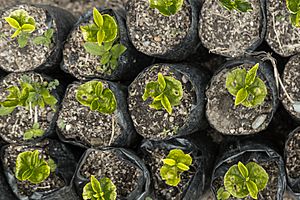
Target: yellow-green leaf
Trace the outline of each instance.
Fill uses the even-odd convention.
[[[246,89],[245,88],[241,88],[238,92],[236,96],[235,103],[236,106],[240,104],[247,99],[248,95],[248,93]]]
[[[6,17],[4,18],[6,22],[8,22],[10,26],[16,29],[19,29],[20,27],[20,25],[18,21],[10,17]]]
[[[246,185],[250,195],[253,199],[257,199],[258,191],[257,185],[252,181],[250,180],[246,182]]]
[[[95,24],[99,27],[102,27],[103,25],[103,18],[101,14],[97,9],[97,8],[94,7],[93,10],[93,16]]]
[[[256,77],[258,68],[259,68],[259,63],[256,64],[248,71],[246,75],[245,82],[246,86],[250,86],[254,81]]]
[[[35,26],[30,24],[25,24],[21,27],[22,31],[31,33],[32,32],[35,30]]]
[[[249,175],[248,170],[245,165],[241,162],[238,162],[238,168],[243,177],[246,179],[248,176]]]
[[[169,114],[172,114],[172,107],[169,100],[167,96],[163,95],[161,101],[161,103],[166,110]]]
[[[175,160],[166,158],[167,159],[163,159],[164,164],[166,164],[170,166],[174,166],[176,163],[176,161]]]

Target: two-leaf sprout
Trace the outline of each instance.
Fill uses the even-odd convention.
[[[286,4],[288,11],[289,9],[290,14],[290,18],[292,25],[298,28],[300,27],[300,0],[286,0]]]
[[[219,1],[223,7],[230,11],[235,10],[239,11],[240,12],[245,12],[252,11],[253,9],[251,3],[248,2],[244,0],[219,0]]]
[[[250,162],[245,165],[241,162],[237,162],[239,163],[230,167],[226,173],[224,177],[224,184],[225,190],[222,186],[217,192],[217,200],[225,200],[232,196],[240,199],[249,196],[254,199],[257,199],[258,193],[264,189],[267,185],[269,178],[268,174],[263,167],[254,162]]]
[[[164,179],[166,183],[166,184],[172,186],[176,186],[180,183],[181,179],[180,176],[182,172],[187,171],[188,171],[192,163],[192,158],[189,154],[185,154],[181,149],[174,149],[169,152],[168,156],[164,159],[163,160],[164,165],[161,167],[160,171],[160,175],[163,181]]]
[[[173,15],[177,13],[180,9],[181,10],[183,3],[184,0],[149,0],[150,6],[150,8],[155,9],[157,9],[162,15],[167,16]]]
[[[235,69],[228,73],[227,77],[226,78],[226,87],[230,94],[234,96],[235,96],[235,104],[236,106],[241,104],[246,107],[254,107],[254,106],[262,104],[267,94],[267,89],[265,83],[258,77],[257,76],[257,71],[259,67],[258,63],[252,67],[248,72],[243,68],[239,68]]]
[[[90,182],[88,183],[84,186],[82,196],[84,200],[115,200],[117,195],[116,191],[116,187],[110,179],[105,177],[100,179],[99,181],[96,179],[94,175],[91,175]]]
[[[145,102],[150,96],[153,100],[153,101],[149,106],[154,109],[159,110],[163,108],[170,114],[172,114],[173,106],[175,106],[180,105],[182,97],[183,97],[183,91],[181,82],[177,80],[171,76],[165,76],[161,73],[158,73],[158,77],[157,81],[154,81],[147,83],[142,98]]]

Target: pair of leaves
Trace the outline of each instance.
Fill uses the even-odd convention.
[[[100,181],[99,181],[92,175],[91,174],[91,178],[89,183],[88,183],[84,186],[82,196],[84,200],[115,200],[117,195],[116,191],[116,187],[110,179],[105,177],[100,179]]]
[[[233,70],[229,72],[226,78],[226,87],[230,94],[236,97],[235,100],[235,104],[236,106],[240,104],[247,107],[254,107],[254,106],[262,104],[267,94],[267,89],[265,83],[258,77],[257,76],[257,71],[259,67],[258,63],[252,67],[248,72],[243,68],[243,69],[238,68]]]
[[[180,9],[181,10],[183,4],[183,0],[149,0],[150,6],[150,8],[157,9],[162,15],[167,16],[173,15],[177,13]]]
[[[43,136],[45,132],[44,130],[40,129],[40,125],[38,123],[34,123],[32,128],[26,131],[25,132],[23,136],[24,140],[29,140],[34,138]]]
[[[239,11],[240,12],[245,12],[252,11],[253,9],[251,3],[248,2],[243,0],[219,0],[219,1],[223,7],[230,11],[235,10]]]
[[[44,45],[48,47],[50,46],[54,31],[54,30],[50,28],[51,29],[47,29],[44,33],[43,36],[38,36],[33,39],[33,43],[36,45]]]
[[[108,88],[103,88],[103,86],[102,82],[98,81],[89,81],[79,86],[76,92],[76,96],[75,96],[78,102],[85,106],[89,106],[91,110],[96,111],[96,110],[101,113],[106,114],[111,114],[116,110],[117,106],[117,104],[115,96],[112,91]]]
[[[190,166],[192,163],[192,158],[189,154],[185,154],[182,150],[178,149],[174,149],[169,152],[168,156],[164,159],[163,160],[164,164],[161,168],[160,171],[160,175],[163,181],[164,179],[168,185],[173,186],[177,186],[181,180],[180,177],[181,173],[185,171],[188,171]]]
[[[183,97],[183,91],[181,82],[170,76],[163,76],[162,73],[158,73],[158,80],[154,82],[148,82],[146,86],[142,98],[145,102],[150,96],[153,100],[153,101],[149,106],[154,109],[159,110],[163,108],[165,108],[168,113],[172,115],[172,106],[175,106],[180,105],[182,97]]]
[[[290,15],[290,20],[293,26],[297,27],[298,29],[300,26],[300,0],[286,0],[286,4],[288,11],[289,9]]]
[[[234,165],[229,168],[224,177],[224,182],[225,190],[227,191],[233,196],[237,198],[244,198],[250,195],[253,199],[257,199],[257,194],[258,196],[259,191],[263,190],[267,185],[269,177],[267,173],[264,169],[264,168],[254,162],[250,162],[245,165],[240,162],[236,165]]]

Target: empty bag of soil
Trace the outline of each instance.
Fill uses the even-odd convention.
[[[224,64],[214,75],[206,92],[207,99],[206,110],[206,115],[209,122],[214,129],[226,135],[245,135],[257,133],[267,128],[278,106],[278,92],[273,74],[272,67],[265,62],[263,62],[254,58],[249,57],[229,61]]]
[[[22,72],[36,70],[45,72],[45,70],[53,70],[55,66],[61,62],[62,54],[62,44],[76,20],[73,15],[60,8],[46,5],[31,5],[21,4],[2,10],[0,16],[1,33],[0,42],[0,65],[3,70],[10,72]]]
[[[15,145],[13,144],[2,147],[1,158],[5,174],[8,182],[15,195],[22,200],[35,199],[33,200],[41,199],[54,200],[69,199],[73,199],[77,196],[72,189],[70,183],[76,167],[76,162],[73,156],[65,145],[55,140],[45,140],[39,143],[29,145]]]
[[[128,99],[129,111],[135,127],[136,131],[145,138],[157,140],[166,139],[177,136],[190,134],[204,127],[204,103],[205,105],[204,91],[209,77],[207,74],[192,66],[183,64],[156,64],[147,68],[136,77],[129,87],[129,94]]]
[[[199,39],[197,33],[197,26],[199,17],[200,5],[200,1],[196,0],[183,0],[182,6],[178,1],[171,2],[177,5],[176,12],[173,13],[175,5],[171,5],[161,9],[155,9],[156,5],[150,5],[151,1],[145,0],[129,0],[126,6],[127,16],[126,22],[129,35],[133,45],[135,46],[137,50],[150,56],[156,57],[169,60],[183,60],[196,51],[196,50],[199,45]]]
[[[12,73],[1,79],[0,84],[0,135],[5,142],[12,143],[16,143],[18,144],[40,140],[48,136],[53,133],[57,116],[59,106],[61,89],[58,80],[54,80],[40,74],[31,72],[27,72],[25,73]]]
[[[84,83],[76,82],[68,86],[65,96],[62,102],[62,106],[60,110],[57,122],[57,131],[61,140],[84,147],[94,147],[117,146],[131,146],[135,141],[137,135],[134,129],[132,121],[128,112],[128,108],[126,100],[126,87],[119,84],[107,81],[99,80],[95,79]]]
[[[265,0],[247,0],[245,5],[238,5],[245,1],[228,1],[231,3],[226,4],[227,1],[212,0],[205,0],[201,9],[199,25],[199,36],[202,44],[211,52],[228,57],[238,57],[244,55],[245,52],[252,52],[261,44],[264,38],[266,30]]]
[[[78,195],[82,197],[83,189],[89,181],[90,183],[90,177],[93,176],[101,182],[104,179],[109,179],[110,184],[115,186],[116,199],[125,200],[143,200],[149,194],[150,177],[149,173],[147,169],[141,160],[134,154],[130,151],[125,149],[119,148],[104,148],[102,149],[88,149],[82,157],[80,161],[73,179]],[[106,195],[106,191],[104,191],[104,195]]]
[[[64,46],[64,53],[63,62],[61,66],[63,70],[72,75],[78,79],[82,80],[94,78],[98,78],[110,80],[130,80],[135,77],[138,73],[152,61],[152,59],[138,52],[132,45],[128,37],[124,19],[118,12],[110,9],[98,10],[95,8],[82,16],[73,28]],[[101,31],[102,37],[97,37],[97,32],[99,36]]]
[[[211,154],[207,151],[209,151],[206,144],[204,148],[205,141],[202,141],[202,149],[199,148],[187,140],[182,138],[177,138],[165,141],[155,141],[147,140],[143,142],[140,148],[141,156],[149,170],[152,178],[151,189],[151,198],[156,199],[166,199],[171,200],[180,199],[184,200],[199,199],[205,190],[207,185],[210,181],[210,176],[213,160]],[[190,160],[187,172],[178,169],[179,182],[174,183],[170,181],[166,181],[163,177],[163,168],[169,169],[167,165],[166,167],[163,160],[169,157],[172,151],[182,155],[173,159],[178,161],[180,159],[184,160],[187,156]],[[171,172],[172,168],[168,170]]]
[[[258,189],[260,184],[255,180],[260,180],[266,184],[263,190],[259,190],[257,197],[257,199],[262,200],[268,199],[277,200],[282,200],[283,196],[286,186],[286,178],[283,159],[281,157],[275,150],[268,145],[258,141],[258,138],[254,141],[247,139],[242,141],[236,138],[229,143],[224,143],[221,148],[221,154],[217,160],[216,164],[213,171],[212,179],[211,188],[216,198],[219,189],[225,186],[225,190],[229,180],[225,174],[230,174],[235,170],[231,171],[229,169],[236,166],[240,162],[247,166],[248,172],[249,180],[257,182],[257,187]],[[262,180],[262,171],[266,171],[268,178],[266,181]],[[239,184],[232,182],[234,188],[239,188]],[[231,195],[230,200],[243,198],[245,197],[236,198]],[[250,195],[246,195],[245,199],[251,199]],[[259,173],[258,177],[253,176],[254,173]],[[259,165],[260,167],[253,168],[253,165]],[[242,192],[247,194],[248,190]],[[225,184],[224,179],[228,182]],[[262,166],[263,170],[260,170]],[[258,172],[257,168],[260,168]],[[239,176],[238,172],[236,175]]]

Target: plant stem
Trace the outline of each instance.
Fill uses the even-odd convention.
[[[38,113],[37,106],[33,107],[35,108],[34,119],[34,123],[38,123]]]
[[[29,104],[30,116],[31,120],[33,118],[32,105],[32,103],[30,101]]]

